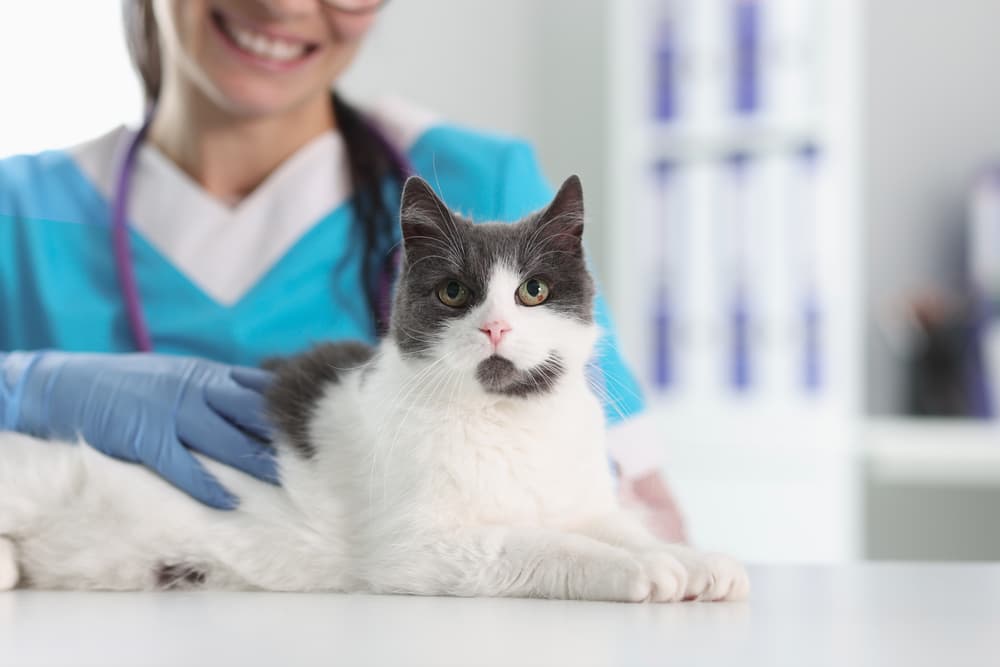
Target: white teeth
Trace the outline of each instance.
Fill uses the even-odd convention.
[[[306,46],[281,40],[273,39],[264,35],[235,26],[225,24],[226,31],[240,47],[260,57],[278,61],[290,61],[302,57],[306,51]]]

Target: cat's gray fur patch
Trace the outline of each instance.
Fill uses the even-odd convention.
[[[487,392],[521,398],[550,391],[566,370],[560,356],[553,351],[544,362],[526,371],[518,370],[510,360],[494,355],[480,362],[476,372],[477,378]]]
[[[526,277],[541,277],[548,283],[551,291],[548,301],[540,306],[587,323],[592,322],[595,287],[587,268],[582,245],[583,219],[583,195],[579,178],[571,176],[548,206],[515,223],[485,223],[477,224],[447,209],[428,184],[417,177],[410,178],[405,185],[402,198],[401,219],[405,253],[395,300],[390,332],[405,355],[426,356],[432,351],[435,334],[450,320],[464,317],[481,299],[495,266],[502,262]],[[464,308],[452,308],[440,302],[435,291],[443,281],[454,278],[470,289],[470,299]]]
[[[160,563],[154,572],[156,587],[161,590],[193,589],[205,584],[207,576],[204,570],[193,565],[181,563],[177,564]]]
[[[269,415],[275,424],[287,437],[291,445],[304,457],[311,458],[316,452],[310,438],[309,427],[313,417],[316,403],[330,384],[339,382],[342,374],[365,365],[374,356],[374,350],[370,345],[354,341],[319,344],[305,353],[269,365],[276,374],[275,380],[267,391],[266,396]]]

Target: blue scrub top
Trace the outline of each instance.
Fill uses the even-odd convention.
[[[142,146],[134,175],[129,212],[131,249],[143,308],[157,353],[200,356],[234,364],[256,365],[266,357],[298,353],[318,341],[351,339],[375,342],[360,269],[366,246],[362,230],[353,221],[344,150],[340,138],[333,132],[304,147],[245,200],[233,208],[212,199],[151,146]],[[132,130],[120,128],[84,146],[0,160],[0,351],[46,349],[127,353],[134,350],[112,252],[109,202],[122,151],[132,138]],[[513,221],[547,204],[553,195],[530,146],[518,140],[469,130],[445,123],[425,112],[397,104],[371,109],[372,118],[452,208],[477,220]],[[605,412],[611,424],[643,410],[641,390],[619,354],[604,298],[597,297],[597,319],[604,331],[594,361],[595,373],[606,391]]]

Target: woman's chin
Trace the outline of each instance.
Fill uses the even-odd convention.
[[[302,105],[308,98],[325,92],[325,90],[308,94],[293,95],[287,86],[271,84],[257,80],[234,80],[216,81],[212,95],[216,104],[225,111],[234,115],[251,117],[278,115]]]

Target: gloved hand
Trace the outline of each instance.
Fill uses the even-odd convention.
[[[79,354],[52,352],[0,354],[0,430],[13,430],[38,437],[74,440],[81,435],[89,445],[113,457],[143,464],[202,503],[221,509],[234,509],[239,502],[192,456],[191,449],[269,482],[278,483],[273,451],[268,445],[270,428],[266,420],[262,393],[272,376],[258,369],[235,367],[199,359],[147,354]]]

